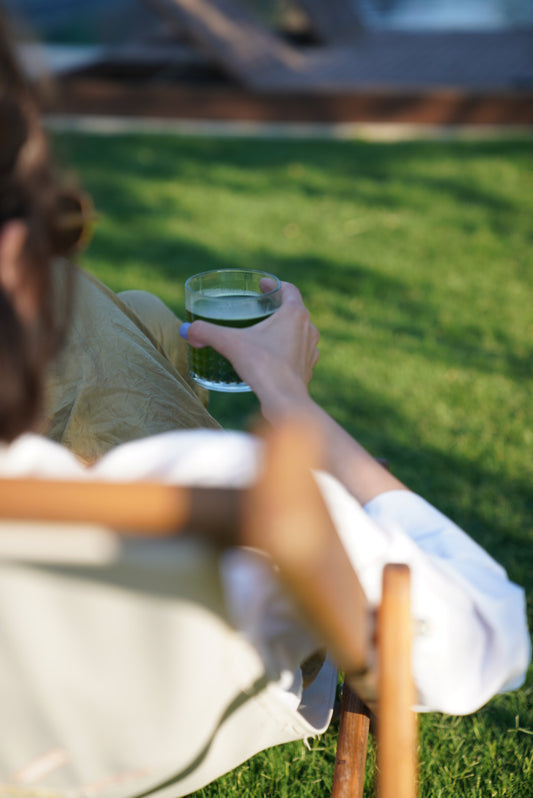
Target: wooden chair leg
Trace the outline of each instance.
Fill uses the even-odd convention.
[[[411,664],[412,620],[410,610],[410,576],[408,566],[399,564],[389,564],[384,568],[382,601],[379,609],[378,644],[379,669],[378,712],[378,798],[415,798],[417,790],[416,765],[416,745],[417,739],[416,716],[412,709],[415,697]]]
[[[366,757],[370,720],[370,713],[368,709],[355,692],[345,682],[343,690],[335,764],[332,787],[332,798],[362,798],[364,786]]]

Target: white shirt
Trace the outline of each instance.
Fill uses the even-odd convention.
[[[316,476],[339,534],[371,604],[379,601],[382,568],[386,562],[407,562],[411,568],[413,613],[418,623],[413,652],[413,669],[418,696],[417,709],[463,714],[475,711],[498,692],[515,689],[523,683],[532,652],[526,619],[524,591],[508,580],[505,570],[459,528],[419,496],[407,491],[390,491],[375,498],[363,508],[332,476],[320,473]],[[154,479],[169,483],[242,486],[254,479],[260,455],[260,442],[243,433],[199,430],[163,434],[122,445],[109,452],[92,469],[84,469],[67,450],[39,436],[26,435],[0,450],[0,474],[6,476],[30,476],[129,480]],[[288,670],[297,666],[304,647],[296,615],[291,613],[252,557],[241,551],[228,554],[222,567],[228,603],[240,628],[259,639],[279,637],[278,644],[285,650]],[[298,695],[299,688],[291,681],[290,696]],[[319,699],[330,702],[331,692]]]

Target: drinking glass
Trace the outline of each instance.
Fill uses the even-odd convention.
[[[242,328],[258,323],[276,311],[281,305],[281,284],[278,278],[266,272],[257,270],[222,269],[203,272],[190,277],[185,284],[185,298],[186,320],[192,322],[199,319],[219,325]],[[188,361],[189,373],[196,382],[207,389],[224,392],[244,392],[252,390],[238,375],[229,361],[210,347],[195,348],[189,345],[188,350]],[[266,284],[262,282],[268,278],[271,282]]]

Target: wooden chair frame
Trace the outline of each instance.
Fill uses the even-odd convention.
[[[159,484],[0,478],[0,519],[98,523],[128,535],[169,537],[192,530],[221,546],[244,545],[261,549],[273,559],[287,588],[322,638],[345,678],[332,792],[333,798],[362,798],[363,792],[370,708],[377,713],[378,798],[414,798],[416,791],[416,722],[412,708],[414,694],[411,673],[411,629],[409,571],[406,566],[391,564],[384,569],[382,601],[377,614],[369,611],[363,591],[334,528],[324,502],[310,470],[319,466],[319,442],[307,426],[291,423],[270,434],[266,443],[264,468],[257,482],[247,490],[171,486]]]

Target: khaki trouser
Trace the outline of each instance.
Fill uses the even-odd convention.
[[[164,303],[152,294],[141,291],[127,291],[118,295],[83,270],[76,269],[72,319],[65,347],[50,367],[47,388],[46,419],[45,434],[75,452],[81,460],[91,463],[117,444],[171,430],[220,426],[207,411],[207,393],[194,384],[187,375],[186,344],[178,333],[181,322]],[[64,279],[64,264],[58,263],[58,284]]]

